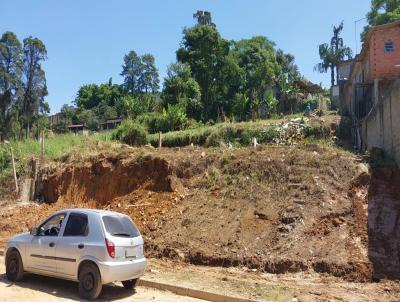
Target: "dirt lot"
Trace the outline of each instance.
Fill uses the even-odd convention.
[[[395,301],[400,296],[397,282],[369,283],[378,279],[398,279],[400,275],[400,219],[399,172],[382,169],[370,174],[360,158],[346,151],[323,144],[302,144],[294,146],[261,146],[257,148],[227,149],[207,149],[192,147],[157,150],[150,148],[135,149],[126,146],[97,143],[88,154],[78,150],[47,166],[42,172],[42,182],[39,187],[44,204],[17,204],[11,201],[5,202],[0,213],[0,241],[4,242],[12,234],[29,229],[55,210],[71,207],[89,207],[114,210],[130,215],[138,225],[145,239],[146,256],[156,259],[170,260],[166,281],[179,277],[177,270],[189,264],[216,267],[200,272],[210,274],[219,267],[230,267],[215,274],[240,275],[232,281],[244,290],[238,294],[280,301],[299,296],[306,301]],[[216,277],[216,284],[228,284],[227,290],[235,291],[224,278]],[[191,274],[196,275],[196,266],[188,266]],[[203,275],[199,273],[199,279],[193,285],[202,284]],[[271,296],[271,292],[278,292],[277,296]],[[212,288],[210,284],[203,285]]]
[[[258,301],[290,302],[294,299],[301,301],[325,302],[330,301],[349,301],[354,302],[379,301],[400,302],[400,283],[392,281],[382,281],[378,283],[367,283],[347,282],[339,278],[313,272],[308,272],[277,274],[269,274],[241,268],[228,268],[206,267],[187,264],[180,262],[163,261],[154,259],[150,261],[148,270],[144,278],[148,280],[153,280],[158,282],[177,285],[237,297],[252,299]]]
[[[336,278],[313,273],[291,273],[279,275],[248,271],[238,268],[213,268],[191,265],[169,261],[151,260],[147,271],[143,279],[226,295],[251,299],[258,301],[268,301],[281,302],[292,301],[295,297],[299,301],[315,301],[319,302],[332,301],[350,301],[354,302],[375,301],[400,301],[400,285],[394,282],[388,281],[377,283],[350,283]],[[0,301],[55,301],[79,301],[77,283],[28,274],[21,283],[15,284],[9,283],[4,274],[4,259],[0,256]],[[172,302],[190,302],[201,301],[192,298],[177,296],[168,292],[154,290],[142,287],[138,287],[136,294],[128,294],[120,284],[105,286],[99,301],[149,301]]]
[[[42,195],[47,204],[25,206],[1,213],[0,236],[4,238],[16,231],[27,229],[55,210],[71,206],[110,209],[126,213],[133,217],[145,237],[147,256],[159,258],[165,257],[195,264],[219,266],[243,266],[271,273],[298,272],[311,269],[320,272],[326,272],[352,280],[367,280],[371,278],[371,268],[366,252],[367,247],[366,210],[363,200],[350,198],[351,182],[357,172],[354,156],[344,151],[321,145],[314,144],[288,147],[264,146],[257,149],[247,148],[236,150],[209,149],[195,148],[157,150],[131,149],[113,155],[103,151],[88,158],[69,157],[48,166],[44,173]]]

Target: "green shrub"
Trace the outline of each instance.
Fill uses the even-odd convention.
[[[173,105],[168,104],[166,108],[164,108],[162,114],[154,112],[142,114],[135,120],[146,128],[148,132],[152,134],[160,132],[166,133],[167,132],[181,130],[188,128],[189,126],[193,127],[197,125],[193,121],[188,119],[184,111],[179,104]]]
[[[143,126],[131,120],[125,120],[112,134],[112,139],[118,140],[124,143],[128,144],[132,146],[139,146],[143,145],[147,143],[147,137],[148,133]]]
[[[0,173],[8,168],[9,168],[11,159],[10,158],[10,153],[7,146],[4,144],[2,145],[0,145]]]
[[[165,123],[165,128],[163,132],[181,130],[185,129],[188,125],[188,119],[186,114],[183,108],[178,104],[173,105],[167,104],[167,106],[163,111],[163,116]]]
[[[164,116],[162,114],[155,112],[151,112],[140,115],[136,118],[136,122],[142,125],[146,128],[149,133],[151,133],[166,132],[166,125]]]

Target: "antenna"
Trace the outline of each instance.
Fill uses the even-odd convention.
[[[357,32],[357,23],[366,19],[368,18],[366,17],[359,19],[355,21],[354,20],[355,30],[355,55],[357,55],[358,51],[358,47]]]

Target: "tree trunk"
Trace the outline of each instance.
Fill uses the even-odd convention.
[[[334,66],[329,67],[331,68],[331,86],[333,87],[335,84],[335,77]]]
[[[28,120],[27,125],[26,138],[29,142],[30,134],[30,125]]]

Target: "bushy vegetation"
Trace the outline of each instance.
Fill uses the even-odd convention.
[[[191,128],[195,125],[212,124],[229,120],[244,121],[270,117],[282,113],[292,113],[302,110],[301,102],[310,94],[298,81],[307,83],[298,71],[294,56],[276,48],[275,44],[266,37],[258,36],[237,41],[230,41],[221,36],[216,26],[211,19],[211,14],[206,12],[210,22],[205,22],[202,18],[203,14],[196,14],[197,24],[184,29],[180,48],[177,50],[176,63],[170,64],[160,92],[160,81],[155,59],[151,54],[138,54],[133,50],[124,55],[121,75],[124,79],[122,84],[114,84],[111,78],[104,84],[89,84],[81,86],[72,105],[64,105],[59,115],[60,121],[57,125],[53,125],[53,130],[60,133],[67,131],[67,126],[71,124],[84,124],[94,131],[101,130],[101,124],[109,119],[120,118],[134,120],[145,127],[149,133],[176,131]]]
[[[162,141],[163,146],[168,147],[180,147],[187,146],[191,144],[209,147],[216,147],[223,146],[228,147],[229,144],[236,147],[243,146],[248,146],[253,144],[253,138],[256,138],[258,143],[275,143],[281,135],[282,126],[277,125],[283,121],[275,120],[248,122],[234,123],[221,123],[213,125],[203,125],[196,128],[179,131],[174,131],[163,134]],[[331,129],[326,125],[307,123],[302,127],[301,137],[292,138],[295,140],[302,138],[308,137],[317,138],[327,138],[330,134]],[[149,143],[154,146],[158,146],[158,134],[149,134]],[[291,117],[296,117],[296,114]]]
[[[147,144],[147,137],[148,133],[147,132],[142,125],[138,124],[131,120],[126,120],[113,131],[111,138],[133,146],[139,146]]]

